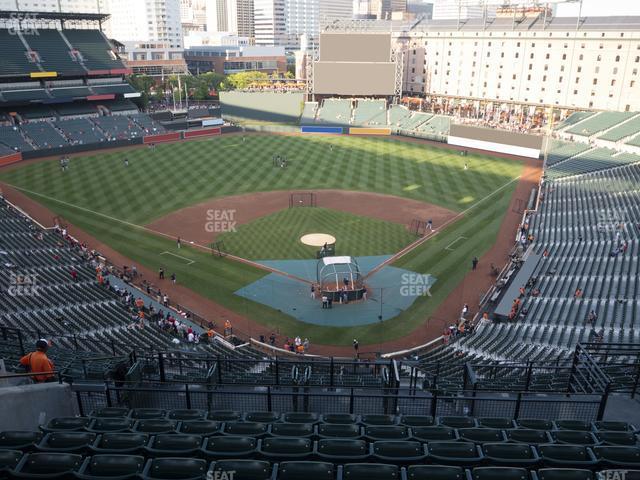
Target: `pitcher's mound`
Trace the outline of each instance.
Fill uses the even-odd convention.
[[[336,243],[336,238],[332,235],[320,233],[311,233],[313,234],[308,234],[301,237],[300,240],[303,244],[315,247],[322,247],[326,244],[328,245],[332,245]]]

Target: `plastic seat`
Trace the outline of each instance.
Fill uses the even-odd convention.
[[[401,478],[401,471],[399,467],[395,465],[372,463],[348,463],[343,466],[341,478],[345,480],[397,480]]]
[[[215,421],[224,422],[233,422],[241,420],[242,414],[238,412],[234,411],[224,410],[219,411],[210,411],[207,415],[207,419]]]
[[[361,426],[354,424],[320,424],[317,428],[317,433],[320,438],[333,438],[337,437],[342,438],[359,438],[361,435]]]
[[[370,453],[373,460],[383,463],[390,463],[400,465],[423,462],[426,457],[425,449],[422,443],[414,441],[391,441],[378,441],[370,444]]]
[[[467,442],[433,442],[427,444],[427,453],[429,462],[439,464],[463,466],[472,466],[479,465],[483,459],[481,451],[475,444]]]
[[[254,460],[237,460],[221,460],[212,465],[212,470],[214,473],[213,478],[219,478],[221,477],[216,477],[215,472],[234,472],[233,477],[239,480],[269,480],[272,476],[272,467],[270,463],[266,461]]]
[[[143,456],[123,455],[118,454],[114,455],[94,455],[85,459],[76,477],[80,479],[93,480],[103,478],[113,480],[120,480],[135,479],[143,471],[145,460]]]
[[[175,432],[178,425],[178,421],[163,419],[146,419],[136,421],[132,430],[134,432],[154,434],[169,433]]]
[[[289,423],[297,423],[314,424],[319,422],[318,414],[311,412],[292,412],[283,414],[283,421]]]
[[[156,419],[162,419],[166,417],[167,412],[163,409],[149,408],[138,408],[136,409],[132,409],[130,413],[130,417],[137,420]]]
[[[640,447],[628,446],[595,446],[592,450],[600,468],[625,469],[636,469],[640,468]]]
[[[538,480],[594,480],[595,477],[591,471],[584,469],[556,468],[549,468],[547,469],[541,469],[537,471]]]
[[[35,449],[35,445],[39,443],[44,435],[42,432],[34,431],[22,431],[12,430],[10,431],[4,431],[0,432],[0,448],[10,450],[20,450],[24,452],[27,452]]]
[[[454,466],[432,465],[411,465],[407,467],[406,476],[408,480],[466,480],[466,475],[465,471],[462,467]]]
[[[391,425],[387,426],[368,426],[364,428],[364,434],[370,441],[385,440],[398,440],[407,439],[411,436],[411,432],[408,427],[399,425]]]
[[[509,442],[515,442],[533,445],[553,443],[553,439],[550,434],[550,433],[544,430],[522,429],[515,429],[511,430],[507,430],[505,433]]]
[[[504,431],[490,428],[468,428],[458,429],[458,433],[461,440],[476,443],[493,443],[506,441],[506,437]]]
[[[94,418],[87,429],[87,431],[98,433],[115,432],[125,432],[133,428],[134,422],[132,419],[123,417],[102,417],[98,418]]]
[[[120,407],[104,407],[106,408],[97,409],[91,412],[90,415],[92,417],[106,418],[119,417],[124,417],[129,415],[129,409]]]
[[[434,441],[438,442],[445,441],[454,441],[458,440],[458,435],[456,430],[450,427],[438,426],[432,427],[416,427],[412,428],[412,434],[414,438],[423,442],[430,442]]]
[[[189,421],[200,420],[206,417],[206,412],[202,410],[192,409],[175,409],[177,410],[172,410],[167,413],[167,418],[173,420]]]
[[[140,433],[106,433],[99,436],[90,448],[92,452],[100,454],[135,454],[142,453],[144,448],[149,443],[149,435]]]
[[[478,426],[483,427],[505,430],[512,429],[516,427],[514,420],[509,418],[495,417],[482,417],[477,419]]]
[[[174,434],[161,434],[153,437],[146,449],[147,455],[155,457],[160,456],[173,457],[196,456],[202,446],[203,438],[198,435]]]
[[[577,467],[593,467],[597,462],[591,451],[586,446],[576,445],[541,445],[536,448],[545,466],[554,467],[574,466]]]
[[[160,458],[150,459],[145,466],[141,477],[144,479],[164,479],[197,480],[204,479],[208,470],[206,461],[202,459],[188,458]]]
[[[314,435],[315,430],[313,424],[295,423],[275,423],[269,426],[269,434],[276,436],[284,436],[304,438],[303,437],[309,438]]]
[[[529,474],[527,470],[523,468],[503,467],[477,467],[472,470],[471,475],[471,480],[529,480]]]
[[[365,425],[378,426],[396,425],[398,422],[397,418],[393,415],[375,414],[369,415],[362,415],[361,419],[361,423]]]
[[[250,437],[242,437],[238,436],[220,437],[213,436],[205,438],[202,448],[202,452],[205,457],[210,460],[214,460],[226,458],[246,458],[253,455],[256,451],[257,447],[257,439]]]
[[[23,455],[22,451],[14,450],[0,450],[0,478],[2,477],[1,473],[2,474],[14,469],[17,466]]]
[[[31,478],[29,479],[44,478],[55,479],[59,478],[63,479],[74,478],[73,474],[77,472],[81,466],[83,461],[83,457],[77,454],[57,453],[31,453],[24,456],[11,474],[12,478]]]
[[[332,413],[329,414],[323,414],[321,417],[321,421],[326,424],[353,424],[358,423],[358,417],[352,414]]]
[[[400,420],[400,424],[411,427],[420,427],[433,426],[435,422],[434,418],[432,416],[422,415],[403,415]]]
[[[600,441],[594,437],[592,433],[583,431],[565,430],[559,430],[551,433],[556,443],[576,445],[596,445],[600,443]]]
[[[270,412],[249,412],[245,415],[244,420],[248,422],[266,423],[270,423],[279,421],[281,416],[279,413],[274,412]]]
[[[91,418],[87,417],[58,417],[50,420],[45,426],[40,426],[41,430],[48,433],[58,431],[81,431],[87,427],[91,421]]]
[[[204,436],[208,436],[213,435],[219,433],[222,426],[220,422],[209,420],[197,420],[193,421],[185,421],[181,423],[178,429],[178,433],[190,434],[194,434]]]
[[[594,430],[599,431],[615,431],[626,432],[635,430],[634,426],[626,422],[614,421],[598,421],[593,423]]]
[[[294,459],[305,459],[311,456],[313,452],[313,443],[310,439],[304,438],[278,437],[273,437],[260,440],[258,446],[258,454],[267,459],[275,461]]]
[[[334,480],[336,475],[336,470],[333,463],[309,461],[293,461],[289,462],[283,462],[278,465],[276,480]]]
[[[537,419],[519,419],[515,421],[518,427],[519,428],[523,428],[537,430],[544,430],[548,431],[557,429],[553,421]]]
[[[477,427],[477,423],[475,418],[462,416],[444,416],[438,418],[438,425],[461,429],[462,428],[472,428]]]
[[[348,439],[324,439],[318,441],[315,450],[316,456],[322,460],[334,462],[339,462],[343,461],[350,462],[364,461],[369,458],[370,453],[367,444],[364,440]]]
[[[633,432],[615,431],[598,431],[595,435],[599,442],[606,445],[631,446],[637,445],[638,441],[637,436]]]
[[[231,435],[250,436],[258,438],[266,436],[268,433],[268,424],[255,422],[229,422],[224,424],[223,433],[226,435]]]
[[[529,445],[521,444],[497,443],[489,443],[482,446],[483,455],[490,465],[501,466],[510,466],[514,467],[525,466],[530,468],[539,464],[540,460],[535,449]]]
[[[586,421],[582,420],[556,420],[555,423],[557,428],[561,430],[566,430],[583,431],[588,432],[592,430],[592,426],[591,422]]]
[[[96,440],[97,434],[89,432],[55,432],[47,434],[36,447],[39,451],[48,452],[71,453],[77,453],[81,454],[89,450],[89,446]]]

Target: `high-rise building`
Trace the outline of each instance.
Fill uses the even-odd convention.
[[[207,24],[207,31],[212,33],[215,32],[231,32],[243,37],[254,37],[254,0],[209,0],[206,6]]]
[[[352,17],[352,0],[285,0],[285,19],[287,38],[287,48],[291,50],[296,50],[300,48],[302,35],[306,36],[307,42],[312,45],[317,43],[320,27],[323,21],[333,18],[347,19]]]
[[[287,39],[285,17],[285,0],[254,0],[255,44],[261,46],[284,46],[288,43]]]
[[[483,18],[486,9],[486,15],[490,17],[495,16],[496,10],[496,6],[481,6],[478,1],[468,0],[434,0],[432,17],[434,20],[451,19],[456,19],[465,20],[473,18]]]
[[[353,0],[353,13],[357,18],[376,19],[391,19],[394,13],[403,14],[407,12],[407,0]]]

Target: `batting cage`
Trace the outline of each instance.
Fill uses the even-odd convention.
[[[224,243],[225,242],[221,240],[219,241],[214,241],[211,245],[211,249],[212,255],[218,257],[222,257],[226,256],[226,251]]]
[[[319,260],[317,264],[317,282],[323,296],[330,297],[337,301],[341,300],[340,296],[345,296],[349,301],[361,299],[365,288],[359,266],[355,258],[348,256],[336,256],[334,257],[325,257]]]
[[[413,234],[417,236],[421,236],[425,234],[427,229],[427,222],[422,220],[417,219],[413,219],[410,224],[409,231]]]
[[[316,194],[311,192],[300,192],[290,194],[289,201],[289,208],[298,207],[313,207],[317,206],[316,199]]]

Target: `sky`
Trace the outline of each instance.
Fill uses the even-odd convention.
[[[583,0],[582,15],[585,16],[625,16],[640,15],[640,0]],[[558,16],[578,16],[579,3],[567,3],[565,4],[559,4],[556,14]]]

